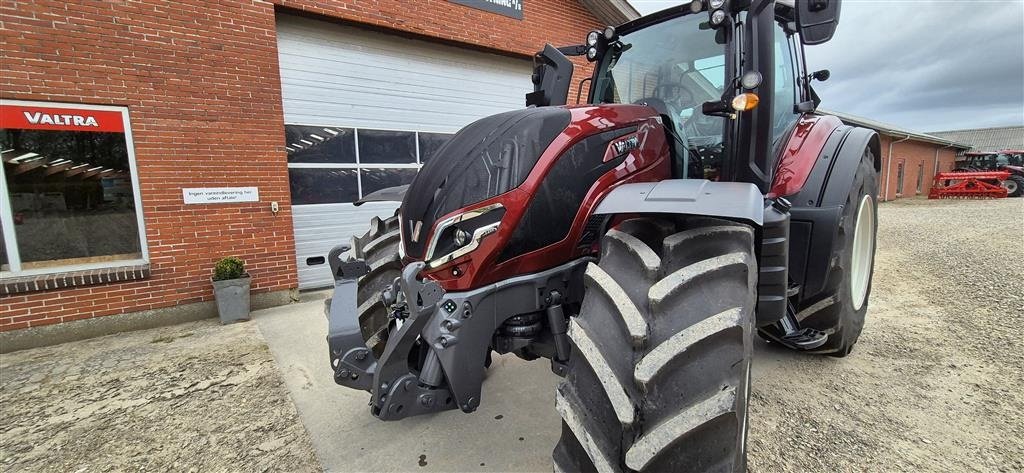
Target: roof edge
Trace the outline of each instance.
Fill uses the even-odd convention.
[[[1005,126],[999,126],[989,127],[975,128],[959,129],[945,130],[931,131],[927,132],[928,134],[951,133],[962,133],[969,132],[988,131],[997,130],[1020,129],[1024,129],[1024,125],[1007,125]]]
[[[640,17],[640,13],[626,0],[578,0],[582,5],[596,17],[601,21],[608,25],[618,25]]]

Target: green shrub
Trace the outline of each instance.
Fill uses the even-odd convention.
[[[238,279],[246,276],[244,268],[244,263],[239,257],[226,257],[217,262],[215,266],[213,280],[218,281],[223,280]]]

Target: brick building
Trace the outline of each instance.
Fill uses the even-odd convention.
[[[887,201],[905,197],[926,196],[931,188],[934,175],[938,172],[954,170],[956,157],[960,152],[970,149],[970,145],[872,120],[843,113],[821,110],[823,114],[835,115],[848,125],[859,126],[876,130],[880,136],[882,166],[879,176],[879,201]]]
[[[86,1],[18,0],[0,3],[3,66],[0,70],[2,180],[0,219],[4,243],[0,267],[0,333],[50,331],[52,324],[88,319],[70,327],[87,332],[124,314],[142,325],[213,315],[210,271],[215,260],[232,254],[244,258],[252,278],[254,307],[287,302],[296,289],[330,284],[328,271],[319,263],[329,247],[360,230],[371,215],[393,212],[388,205],[353,207],[350,203],[375,189],[408,182],[419,166],[446,137],[476,118],[522,106],[523,94],[530,90],[531,57],[546,41],[559,45],[580,43],[589,30],[638,16],[624,0],[276,0]],[[578,62],[577,80],[589,74],[586,62]]]

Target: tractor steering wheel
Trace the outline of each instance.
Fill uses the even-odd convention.
[[[673,84],[663,84],[659,85],[654,88],[654,97],[659,98],[672,108],[679,110],[683,110],[697,106],[695,96],[685,87],[681,84],[675,83]]]

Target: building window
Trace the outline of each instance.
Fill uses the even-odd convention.
[[[904,178],[905,162],[901,160],[898,164],[897,173],[897,182],[896,195],[900,197],[903,193],[904,185]]]
[[[916,193],[921,194],[923,190],[924,176],[924,162],[920,162],[918,168],[918,173],[916,187]]]
[[[409,184],[422,164],[450,139],[451,134],[356,128],[301,125],[286,125],[286,146],[292,202],[296,205],[350,203],[379,189]]]
[[[5,100],[0,102],[0,151],[3,163],[0,173],[0,217],[4,246],[0,270],[5,277],[140,264],[148,258],[144,236],[140,197],[127,109],[122,107],[48,103]]]

